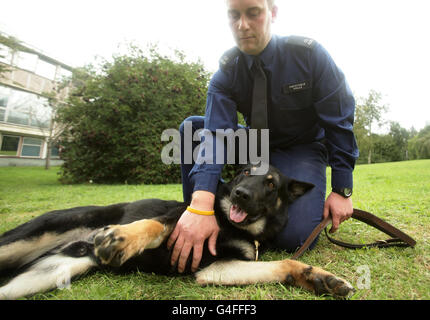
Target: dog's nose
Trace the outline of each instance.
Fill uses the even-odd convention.
[[[239,198],[246,201],[251,199],[251,192],[247,189],[243,187],[237,187],[235,191],[235,195]]]

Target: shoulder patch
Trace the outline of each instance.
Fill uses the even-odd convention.
[[[226,67],[239,55],[240,51],[237,47],[233,47],[224,53],[222,57],[220,58],[219,63],[221,68],[223,69]]]
[[[291,36],[287,38],[286,39],[286,44],[289,45],[294,45],[308,48],[309,49],[313,49],[315,46],[317,42],[313,39],[305,37],[299,36]]]

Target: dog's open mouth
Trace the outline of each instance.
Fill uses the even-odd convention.
[[[247,218],[248,214],[247,212],[246,212],[237,205],[233,204],[230,208],[230,220],[231,220],[236,223],[241,223]]]

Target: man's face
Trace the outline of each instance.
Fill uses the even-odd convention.
[[[231,29],[236,42],[240,50],[247,54],[253,55],[257,55],[262,52],[267,45],[271,38],[271,24],[274,20],[276,16],[277,10],[276,6],[270,9],[266,0],[227,0],[228,16]]]

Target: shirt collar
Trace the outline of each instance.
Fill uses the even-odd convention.
[[[272,35],[271,39],[266,47],[258,56],[263,63],[263,65],[268,66],[272,61],[276,48],[276,36]],[[246,64],[250,70],[252,66],[254,61],[255,56],[246,54],[244,53]]]

